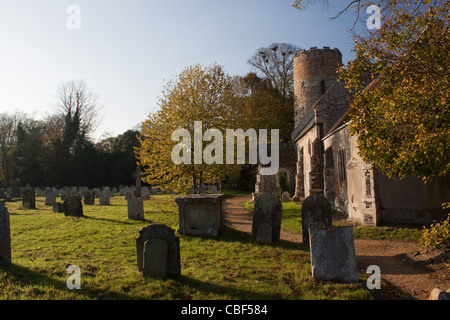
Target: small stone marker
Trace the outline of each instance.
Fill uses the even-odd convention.
[[[138,270],[143,272],[143,276],[158,277],[165,277],[171,275],[180,275],[181,273],[180,253],[179,238],[175,235],[175,231],[171,228],[163,224],[152,224],[139,231],[140,235],[136,240]],[[165,272],[163,270],[165,265]]]
[[[303,243],[309,243],[309,236],[308,229],[314,227],[331,227],[332,223],[331,206],[328,200],[324,196],[314,194],[307,197],[303,203],[301,208],[302,218],[302,227]]]
[[[282,194],[282,202],[288,202],[290,199],[290,193],[288,191],[284,191]]]
[[[0,264],[11,264],[11,249],[10,228],[10,222],[9,213],[3,202],[0,201]]]
[[[252,232],[252,236],[258,239],[258,231],[261,224],[268,224],[271,228],[271,241],[276,241],[280,239],[281,222],[282,212],[282,205],[280,200],[277,195],[272,194],[268,193],[263,193],[258,196],[255,202],[253,215]],[[263,235],[260,235],[259,237],[265,238],[267,235],[267,226],[264,226],[262,230],[261,229]]]
[[[358,274],[356,262],[356,258],[353,233],[353,227],[336,227],[314,228],[310,228],[310,241],[311,263],[312,276],[315,280],[322,281],[332,281],[345,283],[358,282]]]
[[[168,251],[168,246],[166,240],[156,238],[148,240],[144,243],[144,252],[143,273],[144,277],[161,278],[166,278],[167,273]]]
[[[144,212],[143,201],[141,198],[132,198],[127,200],[128,218],[128,219],[135,220],[145,220],[144,216]]]
[[[84,192],[84,196],[83,194],[84,200],[84,204],[87,205],[94,205],[95,203],[95,195],[93,190],[87,190],[85,191]]]
[[[35,191],[34,189],[30,187],[26,187],[23,192],[22,202],[22,206],[25,208],[30,209],[34,209],[36,208],[35,203]]]
[[[83,208],[81,200],[76,196],[69,196],[64,202],[64,215],[67,216],[82,217],[83,215]]]

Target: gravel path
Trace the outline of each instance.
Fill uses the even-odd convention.
[[[445,290],[450,289],[450,261],[445,261],[445,253],[441,250],[435,250],[421,251],[412,241],[394,240],[378,240],[355,238],[355,247],[359,272],[366,272],[368,266],[373,265],[379,266],[381,271],[382,289],[376,292],[379,299],[405,299],[424,300],[428,299],[433,288],[439,288]],[[227,225],[244,232],[251,233],[252,215],[242,204],[250,198],[234,196],[225,198],[224,205],[224,218]],[[298,243],[302,242],[302,235],[284,230],[280,233],[282,240]]]

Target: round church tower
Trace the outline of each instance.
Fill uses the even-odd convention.
[[[317,47],[313,47],[308,50],[300,50],[294,57],[294,89],[295,103],[294,108],[295,128],[304,117],[313,107],[320,98],[338,78],[337,68],[342,65],[342,53],[336,48],[323,47],[322,49],[317,49]]]

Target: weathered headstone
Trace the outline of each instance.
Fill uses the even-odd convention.
[[[10,228],[10,222],[9,213],[3,202],[0,201],[0,264],[11,264],[11,249]]]
[[[60,213],[64,212],[64,207],[63,203],[59,202],[55,202],[53,205],[52,211],[56,213]]]
[[[354,244],[353,227],[334,227],[310,228],[310,243],[311,265],[312,275],[315,280],[322,281],[331,281],[347,283],[358,281],[358,274],[356,262],[356,257]]]
[[[128,219],[135,220],[145,220],[144,217],[144,211],[143,200],[140,198],[131,198],[127,200],[128,218]]]
[[[84,193],[84,204],[87,205],[94,205],[95,203],[95,195],[93,190],[85,190]]]
[[[61,201],[65,201],[69,196],[69,191],[67,190],[61,189],[60,193],[61,195]]]
[[[144,276],[157,277],[165,277],[171,275],[181,275],[180,250],[179,239],[175,234],[174,230],[163,224],[152,224],[139,231],[140,235],[136,240],[137,256],[138,270],[143,272]]]
[[[266,223],[262,223],[258,226],[256,234],[256,241],[262,243],[267,243],[272,242],[272,227],[270,224]]]
[[[56,201],[58,194],[57,192],[51,190],[47,190],[45,194],[45,205],[48,205],[53,206]]]
[[[102,205],[110,205],[110,191],[105,189],[101,191],[99,197],[99,204]]]
[[[329,227],[332,225],[331,206],[328,200],[324,197],[320,195],[314,194],[307,197],[303,203],[301,208],[302,218],[302,227],[303,243],[309,243],[309,234],[308,229],[314,227]]]
[[[166,278],[167,273],[168,251],[168,245],[166,241],[162,239],[155,238],[148,240],[144,243],[144,253],[143,274],[145,277],[160,278]]]
[[[258,229],[261,224],[267,224],[271,226],[271,241],[276,241],[280,239],[281,222],[282,214],[282,205],[277,195],[269,193],[265,193],[258,195],[255,201],[253,216],[252,231],[252,236],[258,239]],[[266,226],[261,230],[266,230],[267,226]]]
[[[211,194],[217,194],[218,192],[218,190],[217,186],[213,185],[211,186],[208,187],[208,188]]]
[[[288,202],[290,199],[290,193],[288,191],[284,191],[282,194],[281,199],[282,197],[282,202]]]
[[[34,209],[36,208],[35,203],[35,191],[34,189],[30,187],[26,187],[23,192],[22,201],[22,206],[25,208],[30,209]]]
[[[64,215],[67,216],[82,217],[83,215],[83,208],[81,200],[76,196],[69,196],[64,202]]]

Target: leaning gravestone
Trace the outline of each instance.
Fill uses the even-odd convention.
[[[127,200],[128,218],[128,219],[135,220],[145,220],[144,217],[144,213],[143,200],[140,198],[132,198]]]
[[[320,281],[331,281],[347,283],[358,281],[358,274],[356,262],[356,257],[354,244],[353,227],[334,227],[310,228],[310,243],[311,265],[312,275],[315,280]]]
[[[82,217],[83,215],[83,208],[81,200],[76,196],[69,196],[64,202],[64,215],[67,216]]]
[[[331,206],[328,200],[322,196],[314,194],[306,198],[302,205],[301,211],[302,213],[302,225],[303,243],[309,243],[309,236],[308,229],[314,227],[329,227],[332,225]]]
[[[95,201],[95,195],[93,190],[85,190],[84,193],[84,204],[87,205],[94,205]]]
[[[140,230],[140,234],[136,241],[138,270],[143,272],[144,277],[163,278],[169,275],[181,275],[181,270],[180,255],[179,238],[175,235],[175,231],[169,227],[163,224],[152,224]]]
[[[252,236],[257,239],[261,239],[265,242],[267,242],[267,237],[270,232],[270,241],[276,241],[280,239],[281,220],[282,214],[282,205],[277,195],[272,194],[268,193],[263,193],[258,196],[255,202],[254,208],[252,228]],[[265,224],[264,226],[260,228],[260,224]],[[262,232],[263,234],[257,235]],[[267,226],[268,224],[270,228]],[[269,229],[271,229],[269,233]]]
[[[11,264],[11,250],[10,229],[10,222],[9,213],[3,202],[0,202],[0,264]]]
[[[34,189],[30,187],[26,187],[23,192],[22,201],[22,206],[25,208],[30,209],[34,209],[36,208],[35,203],[35,191]]]

